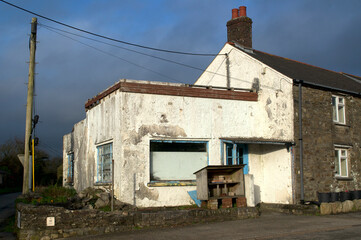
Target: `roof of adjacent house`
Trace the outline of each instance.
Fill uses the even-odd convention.
[[[247,54],[260,61],[279,72],[293,79],[301,80],[307,83],[312,84],[316,86],[330,88],[337,90],[342,90],[359,95],[361,94],[361,77],[339,72],[332,71],[290,59],[266,53],[261,51],[255,50],[247,51],[243,49],[236,46],[239,49],[243,51]]]

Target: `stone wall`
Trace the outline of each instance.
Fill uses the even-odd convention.
[[[353,211],[361,211],[361,199],[357,199],[357,200],[350,201],[352,200],[347,200],[343,202],[322,203],[321,202],[320,209],[320,213],[323,215],[335,214],[352,212]]]
[[[91,235],[132,230],[144,227],[169,226],[190,224],[203,222],[231,220],[241,219],[253,217],[257,217],[259,214],[256,208],[233,208],[212,210],[199,208],[186,210],[159,210],[123,212],[122,211],[106,212],[94,210],[68,210],[62,207],[48,206],[37,206],[21,203],[17,204],[16,222],[19,229],[18,234],[18,239],[52,239]],[[47,217],[54,217],[55,222],[54,226],[47,226]]]
[[[361,135],[360,131],[361,127],[361,98],[307,87],[302,87],[302,113],[303,135],[303,147],[304,151],[303,156],[304,186],[304,201],[317,201],[317,192],[331,192],[359,190],[361,187]],[[294,124],[295,140],[296,146],[294,147],[295,165],[295,171],[294,171],[296,182],[295,188],[297,203],[300,199],[300,175],[299,152],[299,131],[298,110],[299,104],[298,100],[299,92],[298,86],[294,86],[293,92],[294,98],[295,126]],[[348,149],[348,162],[349,178],[340,179],[335,176],[335,144],[351,146]],[[334,124],[332,117],[332,107],[331,100],[333,94],[345,97],[346,117],[346,125]]]
[[[320,211],[317,205],[311,205],[291,204],[282,204],[264,203],[260,203],[259,205],[259,209],[261,213],[268,212],[278,212],[287,214],[300,215],[308,214],[309,215],[314,215],[319,214]]]

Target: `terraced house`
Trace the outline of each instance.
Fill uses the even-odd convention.
[[[361,78],[343,73],[338,73],[252,49],[252,20],[247,16],[245,7],[232,10],[232,18],[227,24],[228,41],[194,85],[128,80],[123,79],[88,101],[85,106],[86,118],[75,125],[72,132],[64,136],[63,158],[64,185],[71,185],[79,191],[87,187],[110,187],[113,172],[115,195],[119,200],[139,206],[169,206],[193,204],[188,192],[196,189],[194,172],[208,165],[230,165],[245,164],[244,170],[247,205],[252,206],[260,202],[277,203],[294,203],[317,200],[317,192],[324,192],[360,189],[361,177]]]

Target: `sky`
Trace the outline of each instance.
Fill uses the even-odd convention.
[[[140,45],[177,51],[197,53],[218,53],[227,40],[226,22],[231,19],[231,9],[246,6],[248,15],[253,21],[253,48],[266,52],[339,72],[344,72],[361,76],[361,0],[245,0],[241,1],[229,0],[121,0],[51,0],[8,0],[9,2],[36,13],[73,26],[105,36]],[[121,79],[129,79],[171,82],[194,83],[202,72],[121,49],[125,48],[168,59],[203,69],[209,65],[213,57],[179,55],[162,53],[129,46],[100,39],[65,27],[38,17],[39,26],[37,36],[35,90],[35,111],[40,117],[35,133],[40,140],[38,147],[53,156],[62,156],[62,136],[71,132],[74,124],[85,118],[84,102]],[[24,139],[28,74],[30,21],[34,15],[21,11],[0,1],[0,104],[1,108],[0,121],[0,145],[13,138]],[[105,44],[48,28],[50,27],[60,29],[108,43]],[[123,48],[113,47],[108,44],[116,45]]]

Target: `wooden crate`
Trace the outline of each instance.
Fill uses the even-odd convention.
[[[197,198],[200,200],[204,200],[217,199],[228,198],[245,197],[244,177],[243,170],[244,165],[216,166],[212,166],[212,165],[205,167],[194,173],[196,174],[197,192]]]

